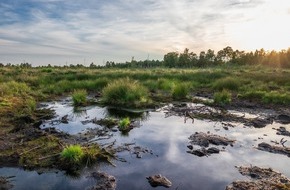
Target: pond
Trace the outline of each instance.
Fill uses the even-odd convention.
[[[134,189],[153,189],[145,178],[154,174],[161,174],[165,176],[172,182],[172,186],[168,189],[197,189],[201,190],[216,189],[223,189],[233,181],[246,178],[239,173],[235,166],[251,165],[262,167],[270,167],[290,177],[290,164],[288,156],[261,151],[255,148],[262,142],[270,143],[274,141],[278,142],[283,138],[288,141],[284,145],[289,146],[290,138],[282,136],[276,135],[276,130],[272,129],[282,126],[289,130],[290,125],[285,125],[274,122],[263,128],[254,128],[240,123],[228,122],[231,127],[225,128],[223,122],[200,119],[189,119],[185,121],[184,117],[174,115],[167,117],[164,109],[150,110],[143,112],[136,112],[132,113],[124,110],[115,110],[111,108],[93,106],[82,108],[76,111],[71,105],[71,101],[67,99],[59,102],[47,103],[47,107],[54,109],[56,113],[56,118],[43,124],[41,128],[48,128],[53,127],[59,130],[76,136],[85,133],[89,129],[97,129],[103,127],[88,121],[95,118],[120,117],[130,116],[138,125],[126,135],[117,130],[111,130],[108,138],[102,140],[96,139],[98,143],[103,144],[116,141],[116,145],[132,144],[132,148],[140,147],[147,150],[138,157],[131,151],[124,151],[116,154],[123,161],[113,160],[116,167],[106,163],[102,163],[90,168],[86,168],[82,171],[80,176],[75,177],[69,176],[60,171],[39,172],[35,171],[26,171],[21,169],[5,167],[0,169],[0,176],[14,176],[11,181],[15,189],[84,189],[92,187],[97,181],[89,177],[91,171],[102,171],[110,174],[116,177],[117,181],[117,189],[121,190]],[[232,146],[224,146],[219,154],[213,154],[208,156],[200,157],[187,153],[189,141],[188,137],[197,132],[201,132],[215,134],[235,140]],[[266,110],[263,112],[242,112],[231,110],[232,114],[241,115],[251,118],[264,116],[270,113]],[[57,122],[65,116],[68,122]],[[162,189],[165,187],[157,187],[154,189]]]

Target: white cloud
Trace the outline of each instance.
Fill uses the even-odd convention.
[[[251,50],[263,46],[267,48],[286,48],[290,43],[289,37],[290,30],[286,23],[289,19],[289,0],[272,1],[268,0],[206,0],[202,1],[190,0],[158,0],[134,1],[130,0],[120,1],[95,1],[91,0],[77,1],[70,1],[52,0],[48,1],[36,0],[30,0],[28,4],[15,3],[7,4],[1,3],[0,10],[5,16],[0,21],[0,43],[6,46],[0,50],[1,58],[0,62],[10,62],[10,60],[25,56],[35,62],[46,64],[50,62],[57,64],[63,64],[66,57],[75,58],[75,62],[85,58],[90,62],[101,63],[105,60],[123,61],[130,60],[131,55],[138,59],[146,59],[149,53],[153,59],[162,59],[164,54],[170,51],[182,51],[186,47],[197,53],[202,50],[213,49],[217,50],[229,45],[234,48]],[[273,40],[272,36],[280,36]],[[273,27],[266,27],[268,23]]]

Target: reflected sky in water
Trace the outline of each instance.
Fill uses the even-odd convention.
[[[193,124],[190,119],[184,124],[184,118],[175,116],[165,118],[165,113],[161,111],[159,112],[150,111],[144,115],[140,115],[144,118],[139,120],[141,126],[131,130],[127,136],[122,136],[120,132],[112,132],[113,137],[105,142],[117,140],[118,144],[135,142],[136,146],[140,146],[152,150],[153,154],[142,154],[142,158],[140,159],[130,152],[124,152],[118,153],[118,156],[127,160],[127,162],[114,161],[117,167],[104,164],[88,169],[90,171],[101,170],[109,173],[117,178],[117,189],[123,190],[128,189],[153,189],[146,180],[146,176],[160,173],[172,181],[173,185],[170,189],[196,189],[200,190],[219,189],[225,189],[226,185],[237,179],[247,179],[241,176],[235,166],[246,165],[256,165],[260,167],[270,167],[281,172],[290,178],[290,165],[289,158],[286,156],[260,151],[255,148],[259,143],[264,142],[278,141],[284,136],[278,136],[273,128],[280,128],[281,124],[274,123],[261,129],[246,127],[242,124],[237,124],[235,128],[229,127],[229,130],[225,130],[220,122],[214,122],[207,120],[195,120]],[[12,182],[15,184],[15,190],[27,185],[28,188],[43,186],[43,189],[83,189],[92,186],[96,181],[86,178],[88,170],[83,171],[85,174],[76,179],[65,176],[62,172],[58,173],[51,173],[39,175],[35,172],[28,172],[13,168],[1,168],[0,175],[16,175]],[[106,108],[94,107],[88,107],[76,114],[72,107],[66,102],[59,102],[48,105],[55,110],[57,115],[54,121],[68,114],[69,124],[56,124],[52,126],[48,121],[44,127],[54,127],[59,130],[73,134],[84,132],[86,128],[95,128],[102,127],[92,123],[82,124],[86,121],[95,118],[100,119],[108,116],[108,112]],[[188,137],[196,132],[209,132],[237,140],[233,147],[228,146],[219,154],[215,154],[208,157],[198,157],[187,153]],[[290,137],[284,137],[288,141],[285,145],[290,146]],[[290,130],[290,125],[283,125],[289,130]],[[162,187],[158,187],[154,189],[165,189]]]

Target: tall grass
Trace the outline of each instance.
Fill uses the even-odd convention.
[[[76,106],[85,105],[87,102],[87,92],[88,91],[84,90],[80,89],[82,90],[75,90],[72,95],[73,104]]]
[[[103,89],[102,94],[102,101],[106,104],[115,106],[134,107],[141,107],[146,105],[149,101],[148,94],[148,90],[142,85],[137,81],[128,78],[124,78],[112,82],[110,83]]]
[[[237,91],[239,89],[240,83],[239,79],[238,78],[226,77],[227,78],[223,78],[216,80],[213,84],[213,89],[218,90],[220,91],[225,89],[228,90]]]
[[[186,99],[189,92],[189,85],[184,83],[179,83],[175,85],[172,91],[172,98],[175,100],[179,100]]]
[[[231,103],[231,98],[232,94],[228,91],[226,90],[224,90],[220,92],[216,92],[214,95],[214,103],[215,103],[219,105],[226,105]]]

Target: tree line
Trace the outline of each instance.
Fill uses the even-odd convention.
[[[286,68],[290,68],[290,48],[287,50],[282,50],[278,52],[273,50],[271,51],[266,51],[263,49],[257,50],[253,52],[249,52],[234,50],[229,45],[221,50],[216,53],[210,49],[206,51],[201,51],[199,54],[192,52],[191,53],[187,47],[182,53],[176,52],[170,52],[164,55],[163,61],[156,60],[152,60],[138,61],[132,60],[131,62],[119,63],[111,62],[107,61],[106,65],[103,67],[108,67],[127,68],[131,67],[140,68],[159,67],[176,68],[191,68],[195,67],[199,68],[204,67],[208,67],[226,64],[239,65],[266,65],[276,67]]]
[[[199,54],[192,52],[191,53],[187,47],[182,53],[176,52],[170,52],[164,55],[163,61],[157,60],[151,60],[137,61],[133,59],[124,63],[116,63],[113,61],[108,61],[103,65],[97,65],[92,63],[88,66],[91,68],[149,68],[155,67],[176,68],[190,68],[197,67],[195,68],[209,67],[227,64],[232,65],[265,65],[275,67],[286,68],[290,68],[290,47],[288,50],[274,51],[265,51],[263,48],[259,50],[248,52],[237,50],[233,50],[233,47],[228,46],[220,50],[215,53],[214,50],[209,49],[206,51],[201,51]],[[3,66],[11,67],[15,66],[25,68],[33,66],[28,63],[23,63],[15,65],[9,63],[5,65],[2,63],[0,63],[0,67],[5,67]],[[85,66],[81,64],[73,65],[72,64],[68,66],[66,65],[61,67],[79,68]],[[49,65],[44,67],[51,67],[50,63]],[[59,67],[58,65],[53,67]]]

